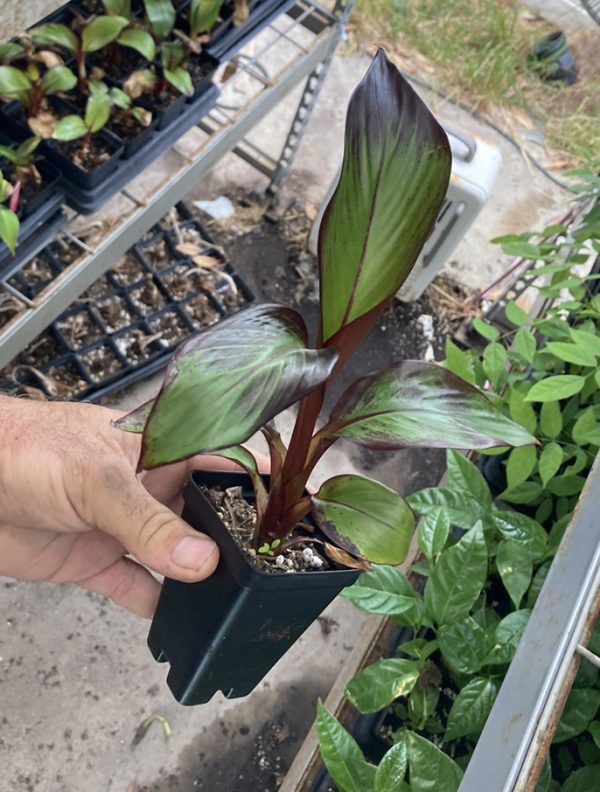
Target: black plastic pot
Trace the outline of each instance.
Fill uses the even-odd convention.
[[[229,699],[250,694],[266,674],[342,589],[356,581],[358,571],[345,569],[289,574],[260,572],[252,567],[200,489],[201,485],[229,487],[242,485],[244,496],[251,500],[252,494],[249,478],[245,474],[198,471],[191,476],[184,494],[185,504],[183,518],[196,529],[211,536],[219,545],[220,561],[214,574],[205,581],[189,584],[169,579],[165,580],[148,639],[150,650],[157,661],[170,663],[167,682],[176,699],[184,705],[204,704],[219,690]]]
[[[576,82],[578,74],[574,58],[572,52],[567,46],[565,34],[561,31],[556,31],[534,43],[530,50],[529,57],[545,80],[560,80],[570,85]]]
[[[159,131],[163,130],[175,123],[183,113],[187,98],[184,94],[180,94],[168,103],[164,104],[157,101],[151,96],[140,97],[138,104],[143,107],[150,110],[156,120],[156,129]]]
[[[187,102],[191,103],[195,101],[211,87],[212,83],[212,78],[219,65],[219,61],[207,54],[202,53],[198,55],[191,54],[189,59],[188,66],[194,87],[194,92],[192,97],[187,98]],[[203,75],[198,81],[194,80],[194,64],[197,64],[203,70]]]
[[[296,4],[296,0],[252,0],[248,3],[249,11],[249,18],[239,27],[233,26],[233,3],[228,3],[225,9],[227,15],[211,32],[211,38],[204,48],[205,52],[223,61],[231,59],[240,49],[279,16]]]
[[[53,194],[52,198],[41,205],[21,223],[17,247],[14,256],[4,244],[0,242],[0,278],[5,279],[24,265],[42,249],[47,245],[66,221],[66,215],[59,209],[64,199],[64,193],[59,190]]]
[[[62,171],[63,178],[87,190],[91,190],[97,187],[118,169],[119,160],[123,152],[123,145],[120,139],[108,131],[103,129],[94,135],[94,139],[100,143],[103,149],[109,153],[109,158],[102,162],[96,167],[86,170],[75,164],[69,153],[63,153],[59,147],[66,145],[61,141],[45,141],[44,144],[48,158]]]

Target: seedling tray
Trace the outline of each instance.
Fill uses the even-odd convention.
[[[161,130],[155,129],[145,146],[137,151],[128,159],[119,161],[117,168],[105,182],[90,190],[86,190],[70,182],[63,182],[67,203],[75,210],[83,214],[90,214],[101,208],[111,196],[120,190],[163,153],[189,129],[196,124],[215,106],[220,90],[213,85],[195,101],[189,104],[184,104],[181,114],[168,126]]]
[[[258,2],[250,3],[250,14],[248,20],[242,25],[238,27],[234,26],[231,18],[224,21],[212,34],[211,39],[204,48],[205,52],[222,61],[230,60],[241,49],[262,30],[267,27],[280,15],[286,12],[295,4],[297,0],[258,0]]]
[[[39,206],[35,211],[21,222],[18,244],[14,256],[4,244],[0,242],[0,279],[5,279],[24,265],[43,248],[44,248],[66,221],[66,217],[60,209],[64,199],[64,194],[61,190],[57,190],[52,199]]]
[[[159,224],[131,249],[71,307],[66,311],[0,375],[0,392],[12,393],[39,391],[46,396],[95,402],[161,369],[179,343],[190,334],[218,321],[253,301],[255,297],[229,264],[218,270],[201,270],[188,258],[178,256],[173,231]],[[65,266],[58,257],[59,251],[56,242],[40,254],[35,283],[26,269],[14,274],[10,282],[28,298],[33,299]],[[179,205],[179,216],[185,218],[178,224],[182,232],[201,236],[204,241],[198,254],[225,262],[221,249],[215,247],[201,224],[191,217],[186,208]],[[163,251],[168,262],[157,267],[156,251]]]

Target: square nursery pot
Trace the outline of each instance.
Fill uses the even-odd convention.
[[[167,682],[176,699],[185,706],[206,703],[219,690],[229,699],[248,695],[275,664],[344,587],[351,585],[358,578],[359,571],[340,568],[323,571],[292,573],[264,573],[252,567],[201,490],[201,485],[223,487],[242,486],[244,496],[250,501],[253,497],[247,474],[198,471],[192,474],[184,493],[185,507],[182,517],[197,530],[206,533],[218,543],[221,558],[215,573],[204,581],[191,584],[165,579],[148,638],[149,648],[157,661],[170,663]]]
[[[123,152],[123,143],[119,138],[108,131],[103,129],[94,135],[94,140],[99,142],[104,150],[108,151],[110,157],[93,169],[85,169],[74,163],[68,147],[64,153],[58,149],[66,144],[61,141],[53,140],[44,141],[48,158],[62,173],[64,181],[73,183],[87,190],[95,188],[108,178],[118,167],[119,160]],[[70,141],[67,145],[76,145],[79,141]]]
[[[137,104],[151,111],[156,121],[155,129],[159,131],[164,129],[174,123],[183,112],[187,99],[183,93],[173,97],[171,101],[167,103],[161,102],[150,95],[142,96],[137,100]]]

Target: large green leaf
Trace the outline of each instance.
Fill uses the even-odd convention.
[[[0,65],[0,94],[9,97],[14,97],[28,92],[32,86],[30,81],[26,74],[16,67],[5,65]]]
[[[537,463],[537,454],[535,446],[526,446],[513,449],[510,453],[506,465],[507,491],[512,490],[527,480],[535,468]]]
[[[192,0],[189,12],[189,25],[191,37],[195,37],[204,32],[208,31],[218,19],[224,0]]]
[[[415,521],[412,512],[404,499],[395,492],[379,482],[356,475],[348,474],[334,477],[324,482],[318,492],[311,496],[312,513],[323,533],[336,544],[349,552],[363,557],[375,563],[400,564],[406,557],[414,528]]]
[[[111,107],[111,100],[109,95],[94,94],[89,97],[86,104],[85,117],[85,125],[90,132],[95,133],[102,129],[109,119]]]
[[[451,154],[445,132],[399,72],[379,49],[371,66],[351,98],[347,114],[344,158],[338,186],[324,214],[319,235],[319,250],[323,341],[329,340],[342,328],[371,310],[384,305],[395,293],[409,274],[436,219],[447,188],[451,165]]]
[[[487,573],[488,557],[482,523],[478,522],[471,530],[467,532],[457,544],[443,552],[425,586],[424,599],[427,610],[439,625],[452,623],[463,619],[467,614],[479,595],[485,583]]]
[[[45,46],[60,46],[72,52],[76,52],[79,48],[79,41],[76,35],[65,25],[57,23],[49,23],[37,27],[29,31],[32,39],[35,44]]]
[[[454,490],[443,487],[434,487],[420,490],[408,496],[407,501],[409,505],[416,514],[426,516],[437,514],[440,508],[447,514],[451,524],[466,530],[472,528],[479,519],[485,519],[489,509],[477,499],[466,492],[461,490]]]
[[[341,792],[372,792],[374,787],[376,768],[367,763],[361,750],[355,740],[325,708],[319,699],[317,715],[316,729],[321,755],[329,773]]]
[[[573,340],[578,347],[595,356],[600,356],[600,336],[583,330],[571,328],[567,327]]]
[[[580,347],[577,343],[563,342],[548,342],[541,352],[547,351],[564,361],[587,367],[591,367],[596,365],[596,355],[584,347]]]
[[[20,223],[16,214],[6,207],[0,206],[0,239],[9,249],[13,254],[15,249],[20,229]]]
[[[528,551],[532,560],[537,560],[545,554],[547,545],[547,534],[543,527],[534,519],[519,512],[502,510],[494,508],[489,513],[490,521],[503,537],[524,546]]]
[[[553,740],[555,744],[572,738],[586,730],[588,726],[595,717],[600,705],[600,690],[589,688],[571,690],[568,698],[558,727]]]
[[[96,52],[117,39],[119,35],[129,23],[127,18],[116,16],[102,16],[94,19],[84,27],[81,36],[81,44],[84,52]]]
[[[531,612],[528,608],[512,612],[502,619],[495,629],[493,639],[494,645],[485,659],[484,664],[496,665],[497,664],[508,664],[512,659],[530,616]]]
[[[533,571],[533,566],[530,554],[527,548],[521,544],[508,540],[504,540],[499,543],[496,558],[496,564],[505,588],[516,608],[519,608],[521,601],[531,582]]]
[[[572,773],[561,787],[561,792],[596,792],[600,787],[600,764],[596,764],[581,768]]]
[[[463,776],[463,772],[453,760],[430,741],[413,732],[407,732],[402,738],[407,741],[408,747],[410,783],[411,792],[457,792],[459,786]]]
[[[172,30],[175,22],[176,12],[171,0],[144,0],[144,7],[153,32],[158,39],[164,39],[168,37]]]
[[[370,613],[391,616],[398,616],[414,611],[420,596],[401,572],[391,566],[382,565],[374,567],[371,571],[362,573],[356,582],[350,587],[343,590],[342,595],[349,600],[356,606]]]
[[[476,735],[481,731],[494,703],[498,690],[496,683],[492,679],[476,678],[469,681],[461,690],[452,705],[448,717],[444,739],[448,741],[469,735]]]
[[[418,663],[412,660],[396,658],[387,658],[371,665],[353,677],[345,689],[346,696],[359,711],[366,714],[377,712],[401,696],[407,696],[416,684],[420,674],[420,668]]]
[[[556,475],[564,459],[564,452],[562,446],[555,442],[551,442],[544,446],[539,459],[539,470],[541,481],[544,486]]]
[[[173,69],[164,69],[164,78],[178,91],[187,96],[192,96],[194,92],[194,89],[190,74],[182,67],[177,67]]]
[[[559,405],[557,401],[549,401],[542,404],[540,412],[540,428],[542,433],[549,438],[556,438],[561,432],[563,425],[562,413]]]
[[[439,646],[446,663],[457,672],[463,674],[474,674],[480,670],[487,655],[492,647],[492,640],[488,633],[469,615],[461,621],[442,627],[438,633]]]
[[[501,414],[481,392],[446,369],[435,364],[416,361],[402,361],[378,373],[363,377],[350,386],[333,410],[329,425],[323,431],[371,448],[392,449],[408,447],[430,447],[468,449],[511,445],[518,446],[534,443],[535,439],[523,428]]]
[[[374,792],[399,792],[402,783],[404,779],[408,765],[408,748],[405,742],[401,742],[396,744],[389,749],[383,757],[377,768],[375,779]]]
[[[308,350],[306,329],[300,316],[294,310],[276,305],[267,304],[247,309],[189,338],[180,346],[169,364],[162,387],[146,421],[140,462],[143,467],[150,468],[191,456],[242,443],[277,414],[325,381],[337,361],[336,350]],[[132,420],[125,416],[116,426],[127,425]],[[140,419],[134,411],[134,423]]]
[[[135,50],[150,62],[156,57],[156,47],[152,36],[146,31],[131,28],[123,30],[118,37],[117,41],[121,45]]]
[[[48,95],[70,90],[77,84],[77,78],[73,72],[68,68],[64,66],[60,66],[51,69],[46,72],[42,79],[42,87],[45,94]]]
[[[542,402],[555,401],[569,397],[581,391],[585,383],[585,377],[577,375],[556,375],[544,379],[534,384],[526,396],[526,401],[533,402]]]

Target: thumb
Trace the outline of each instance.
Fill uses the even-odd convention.
[[[154,499],[131,472],[125,479],[122,470],[116,471],[110,469],[104,472],[104,487],[97,487],[95,507],[95,525],[101,530],[117,538],[125,548],[143,564],[158,573],[185,582],[199,581],[213,573],[218,563],[218,548],[211,538],[194,530],[167,507]]]

